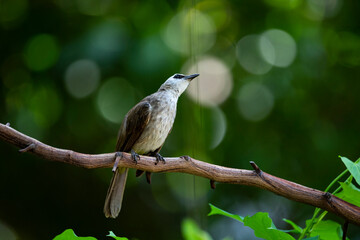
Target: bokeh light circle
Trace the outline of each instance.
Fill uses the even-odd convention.
[[[265,1],[268,5],[282,9],[290,10],[293,9],[297,8],[301,3],[301,0],[265,0]]]
[[[215,33],[216,29],[215,25],[210,17],[203,13],[197,10],[192,9],[189,11],[183,11],[174,16],[169,22],[164,31],[163,36],[164,41],[170,49],[171,49],[175,52],[185,55],[189,55],[191,51],[190,50],[190,45],[192,44],[189,29],[194,29],[197,38],[196,41],[202,44],[197,44],[197,53],[204,53],[214,45],[216,37]],[[196,18],[195,22],[192,20]]]
[[[270,64],[274,66],[281,67],[286,67],[290,65],[294,61],[296,54],[296,45],[295,41],[289,34],[284,31],[276,29],[270,29],[262,34],[260,38],[260,51],[264,60]]]
[[[111,19],[106,19],[100,22],[92,28],[91,28],[86,37],[86,41],[85,46],[87,54],[93,58],[102,61],[106,60],[111,63],[120,56],[127,47],[128,41],[128,35],[126,27],[122,21],[118,19]]]
[[[135,91],[133,87],[125,80],[121,78],[115,77],[107,80],[101,87],[98,94],[97,99],[97,105],[99,109],[102,116],[109,121],[115,123],[120,123],[126,114],[135,104]]]
[[[92,0],[76,0],[77,6],[78,9],[80,13],[92,16],[99,16],[104,14],[108,9],[112,1]]]
[[[207,132],[212,134],[209,138],[210,143],[209,144],[209,148],[212,149],[216,148],[222,141],[224,138],[226,132],[227,126],[226,118],[225,115],[220,108],[216,107],[215,107],[211,109],[211,116],[208,124],[211,124],[211,130]]]
[[[30,99],[28,99],[29,109],[34,118],[35,122],[41,127],[46,128],[51,126],[57,121],[61,114],[63,103],[60,96],[57,91],[55,87],[49,86],[42,86],[33,91]]]
[[[343,3],[342,0],[307,0],[307,9],[308,7],[307,17],[313,20],[319,21],[324,19],[325,18],[333,17],[334,16],[339,12],[341,8]]]
[[[198,72],[201,75],[191,83],[186,92],[190,98],[196,101],[205,106],[217,106],[226,100],[229,96],[232,90],[233,86],[233,82],[231,73],[227,66],[223,62],[217,58],[210,56],[205,56],[192,66],[190,62],[185,64],[183,68],[183,72],[190,74]]]
[[[34,86],[31,82],[26,82],[12,88],[6,95],[6,109],[8,113],[13,113],[16,119],[15,124],[16,128],[25,133],[33,136],[37,138],[41,138],[45,130],[55,124],[61,115],[63,107],[63,103],[60,95],[55,87],[47,84]]]
[[[201,200],[201,198],[205,197],[208,192],[208,182],[204,178],[196,177],[196,181],[194,181],[194,176],[193,176],[186,174],[177,173],[174,173],[170,174],[166,174],[166,179],[172,191],[183,203],[187,201],[195,199],[194,198],[194,192],[196,188],[196,196],[197,200]]]
[[[247,71],[253,74],[261,75],[267,73],[273,66],[264,60],[259,47],[260,43],[260,37],[257,35],[249,35],[242,38],[237,44],[236,52],[238,60],[241,66]],[[267,54],[269,58],[272,54],[274,57],[274,53],[270,53],[274,51],[273,47],[270,42],[265,39],[264,38],[263,43],[267,48]]]
[[[206,0],[204,1],[200,1],[196,6],[197,9],[206,14],[212,19],[217,29],[217,30],[221,30],[228,26],[231,22],[231,12],[229,9],[229,5],[227,1],[210,0]]]
[[[98,65],[94,62],[90,60],[86,59],[82,59],[74,62],[70,64],[66,70],[65,75],[65,81],[66,87],[69,93],[73,96],[77,98],[83,98],[91,94],[97,87],[100,80],[100,71]]]
[[[238,105],[240,112],[245,119],[251,121],[260,121],[267,117],[271,111],[274,105],[274,96],[267,87],[259,83],[251,82],[244,85],[240,90],[237,97],[238,101]]]
[[[26,64],[31,70],[38,71],[42,71],[47,69],[56,63],[58,59],[59,53],[59,47],[56,40],[54,36],[47,34],[40,34],[33,37],[28,41],[24,56]]]
[[[1,239],[11,240],[15,240],[20,238],[19,237],[17,233],[10,227],[6,224],[4,222],[0,221],[0,235]]]

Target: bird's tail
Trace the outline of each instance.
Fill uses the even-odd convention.
[[[118,215],[121,209],[124,191],[128,172],[128,168],[118,168],[115,172],[111,180],[110,186],[109,186],[105,202],[104,209],[104,213],[106,217],[116,218]]]

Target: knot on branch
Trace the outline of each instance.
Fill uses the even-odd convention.
[[[330,203],[331,201],[332,196],[329,192],[325,192],[327,193],[323,193],[325,194],[323,195],[328,202]]]
[[[327,192],[323,194],[324,197],[329,205],[333,208],[335,208],[334,204],[333,203],[332,197],[333,195],[331,193]]]

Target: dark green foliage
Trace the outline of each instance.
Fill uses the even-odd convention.
[[[253,229],[255,236],[269,240],[274,239],[296,239],[287,233],[299,235],[299,240],[307,236],[307,240],[313,240],[317,239],[322,240],[341,240],[343,236],[342,225],[331,220],[323,220],[327,212],[317,208],[312,218],[306,221],[306,227],[302,228],[291,220],[287,219],[282,219],[286,222],[293,228],[285,231],[277,229],[270,217],[268,213],[259,212],[252,216],[243,217],[238,215],[229,213],[210,204],[211,209],[209,215],[222,215],[234,219],[243,223]],[[340,157],[347,169],[337,177],[332,182],[326,189],[325,192],[327,192],[338,184],[341,185],[333,193],[344,200],[354,204],[360,207],[360,189],[353,184],[352,183],[353,178],[356,178],[360,176],[360,166],[359,168],[360,159],[355,162],[353,162],[344,157]],[[340,179],[349,174],[350,172],[350,175],[345,182],[336,182]],[[321,211],[322,211],[319,217],[318,216]]]

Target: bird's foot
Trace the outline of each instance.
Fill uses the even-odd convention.
[[[118,166],[119,161],[120,161],[123,155],[122,152],[116,152],[115,155],[115,160],[112,170],[112,172],[115,172]]]
[[[190,161],[191,157],[190,159],[190,156],[186,155],[182,156],[179,157],[187,161]]]
[[[139,153],[138,155],[132,148],[131,152],[131,156],[134,162],[137,164],[137,163],[140,159]]]
[[[155,154],[156,160],[155,165],[156,165],[161,161],[165,164],[166,163],[164,157],[158,153]]]

